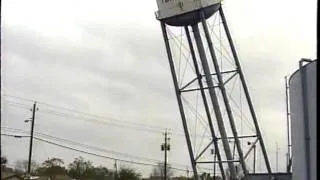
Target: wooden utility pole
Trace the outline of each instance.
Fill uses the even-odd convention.
[[[28,165],[28,175],[31,176],[31,167],[32,155],[33,139],[34,131],[35,117],[35,113],[37,109],[36,106],[36,102],[34,102],[32,111],[31,126],[30,142],[29,146],[29,150]],[[25,120],[25,122],[29,122],[31,120]]]
[[[115,165],[114,163],[115,171],[114,176],[114,180],[117,180],[118,178],[118,170],[117,163],[117,159],[115,159]]]
[[[164,151],[164,178],[162,179],[167,180],[167,151],[170,151],[170,144],[167,142],[171,139],[166,136],[168,136],[167,129],[164,134],[165,138],[165,142],[161,145],[161,151]]]
[[[276,172],[278,172],[278,149],[279,151],[278,147],[278,143],[276,143]]]

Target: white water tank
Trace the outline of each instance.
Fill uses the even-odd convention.
[[[198,12],[199,10],[203,10],[206,19],[213,15],[216,11],[220,8],[222,0],[157,0],[158,10],[156,13],[156,17],[157,19],[165,22],[166,24],[174,26],[183,26],[195,24],[199,22],[201,20]]]
[[[291,128],[292,154],[292,180],[317,180],[317,166],[316,162],[317,158],[317,103],[316,105],[317,97],[317,60],[314,60],[303,65],[295,72],[291,76],[289,80],[289,92]]]

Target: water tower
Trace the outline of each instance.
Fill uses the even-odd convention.
[[[221,4],[221,0],[157,0],[158,10],[156,13],[156,17],[160,22],[175,89],[178,104],[182,121],[190,159],[195,179],[198,179],[199,167],[203,163],[215,168],[216,163],[223,179],[244,179],[249,172],[246,159],[253,150],[259,145],[266,169],[270,175],[271,170],[266,150],[254,109],[236,51],[227,24]],[[243,93],[250,118],[246,119],[251,121],[254,131],[252,134],[244,135],[239,135],[239,122],[235,116],[235,111],[232,107],[232,95],[228,94],[230,88],[227,84],[238,76],[239,84],[239,90]],[[209,29],[208,20],[213,16],[218,16],[221,21],[220,23],[223,29],[233,66],[229,66],[228,69],[222,68],[222,53],[216,53],[215,42],[211,36],[215,32],[214,28]],[[191,120],[186,112],[186,106],[192,106],[196,109],[196,114],[202,110],[206,121],[205,128],[197,133],[203,133],[207,128],[210,139],[209,143],[202,147],[198,154],[195,154],[197,141],[191,136],[197,137],[198,136],[190,127]],[[199,93],[202,108],[198,108],[198,103],[189,103],[185,100],[184,96],[191,93]],[[214,155],[214,160],[204,160],[203,156],[211,149]],[[250,143],[250,147],[243,148],[246,143],[242,142],[247,138],[253,138]],[[182,55],[187,59],[185,68],[180,68]],[[174,48],[175,39],[180,43],[180,47]],[[188,81],[183,80],[184,76],[190,76]],[[189,73],[187,71],[187,66],[191,69]],[[247,149],[245,154],[243,149]]]

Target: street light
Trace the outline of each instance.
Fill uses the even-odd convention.
[[[31,118],[29,119],[24,120],[25,123],[27,123],[33,120]]]

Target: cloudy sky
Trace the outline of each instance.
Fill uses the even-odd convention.
[[[30,109],[34,100],[39,101],[39,110],[36,117],[36,131],[58,137],[121,153],[158,160],[162,159],[160,148],[163,138],[163,127],[171,130],[172,150],[169,157],[172,163],[189,166],[189,162],[179,113],[175,97],[174,90],[159,23],[153,14],[157,10],[156,1],[131,0],[117,1],[93,0],[89,1],[55,0],[3,0],[2,4],[1,49],[1,63],[2,127],[14,128],[28,131],[31,125],[22,122],[31,116]],[[279,143],[279,170],[284,171],[285,167],[286,133],[284,83],[284,76],[289,75],[298,68],[298,60],[303,57],[315,59],[316,55],[316,0],[309,0],[302,3],[296,0],[271,1],[247,0],[242,1],[224,0],[223,7],[239,55],[267,147],[271,163],[275,166],[276,143]],[[49,157],[60,156],[68,162],[81,154],[96,164],[107,164],[111,169],[113,161],[95,157],[52,146],[35,140],[34,159],[40,162]],[[17,159],[27,159],[28,139],[17,139],[2,136],[2,151],[13,165]],[[96,152],[105,155],[126,159],[123,155],[108,152]],[[147,175],[150,170],[136,165]]]

